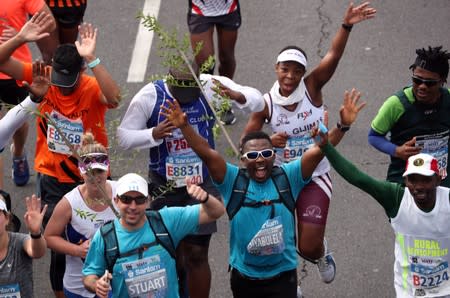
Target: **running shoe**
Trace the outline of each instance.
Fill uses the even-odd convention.
[[[297,298],[303,298],[302,291],[300,286],[297,286]]]
[[[331,254],[328,250],[327,243],[325,239],[324,240],[324,249],[325,253],[323,257],[318,260],[317,265],[320,277],[324,283],[330,283],[334,280],[336,272],[336,265],[334,259]]]
[[[236,118],[232,109],[230,109],[226,111],[220,116],[220,121],[225,125],[231,125],[235,123],[236,122]]]
[[[17,187],[18,186],[23,186],[27,184],[29,180],[30,176],[29,166],[27,160],[25,153],[22,157],[13,157],[12,164],[12,176],[13,180]],[[13,152],[14,146],[12,143],[11,148],[11,152]]]

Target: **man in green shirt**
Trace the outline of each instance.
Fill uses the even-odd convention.
[[[411,156],[420,153],[429,153],[438,160],[440,172],[442,179],[442,185],[449,187],[450,183],[447,173],[449,165],[448,156],[450,121],[450,94],[449,89],[444,88],[449,72],[449,62],[450,54],[441,47],[428,47],[428,49],[416,49],[417,56],[415,62],[409,67],[412,71],[412,85],[401,90],[387,99],[381,107],[371,124],[368,139],[369,143],[380,151],[390,155],[391,161],[388,169],[387,180],[392,182],[403,183],[402,174],[405,170],[406,160]]]

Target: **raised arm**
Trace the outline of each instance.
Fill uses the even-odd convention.
[[[356,7],[354,7],[352,2],[350,3],[345,13],[342,26],[340,26],[332,41],[331,46],[317,67],[305,78],[305,82],[312,97],[315,98],[317,93],[319,93],[322,88],[330,79],[334,73],[342,56],[352,27],[359,22],[373,18],[376,14],[376,10],[370,6],[370,2],[366,2]]]
[[[82,57],[86,60],[88,66],[92,71],[99,84],[102,94],[102,101],[110,107],[114,108],[117,107],[121,99],[120,88],[102,63],[100,63],[100,59],[95,54],[97,34],[97,28],[95,28],[90,24],[83,23],[79,28],[80,41],[76,41],[75,44],[80,55]]]
[[[361,93],[357,90],[354,87],[350,92],[346,90],[344,93],[343,103],[340,108],[340,120],[337,125],[337,126],[332,129],[329,134],[329,142],[335,146],[340,142],[343,137],[345,133],[351,126],[356,119],[358,114],[365,106],[367,102],[359,103],[361,97]]]
[[[24,215],[24,221],[29,232],[30,232],[31,238],[25,240],[23,248],[28,255],[32,258],[39,258],[45,255],[47,247],[46,242],[44,238],[41,233],[42,220],[47,209],[47,204],[41,209],[41,200],[34,195],[31,197],[26,197],[26,212]]]
[[[13,37],[4,43],[0,45],[0,71],[12,77],[17,80],[23,80],[23,73],[24,67],[23,63],[11,56],[16,49],[25,43],[38,40],[48,36],[50,34],[44,31],[50,26],[52,20],[52,16],[45,13],[35,13],[29,21],[27,21],[20,31]]]
[[[226,163],[222,156],[215,150],[210,147],[206,139],[200,136],[187,121],[187,115],[182,111],[180,106],[176,100],[172,101],[167,101],[168,107],[161,106],[161,113],[170,121],[172,125],[180,129],[189,145],[205,164],[207,166],[209,173],[215,182],[219,184],[223,182],[226,172]]]
[[[359,102],[361,95],[354,87],[350,92],[345,90],[343,103],[340,109],[340,116],[342,125],[349,127],[356,119],[359,112],[363,109],[366,104],[365,102],[361,103]],[[316,146],[305,152],[302,158],[302,177],[307,178],[311,176],[316,167],[323,157],[321,150]],[[329,134],[325,126],[328,125],[328,114],[325,110],[324,117],[324,124],[321,125],[322,131],[320,131],[320,128],[313,131],[313,136],[321,140],[321,132],[326,138],[326,142],[330,137],[330,141],[334,144],[338,144],[344,136],[345,132],[337,127],[333,128]]]

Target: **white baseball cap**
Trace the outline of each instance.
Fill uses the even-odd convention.
[[[307,66],[307,60],[304,54],[300,51],[296,49],[287,49],[280,53],[277,58],[277,63],[281,62],[292,61],[299,63],[305,67],[306,70]]]
[[[403,177],[407,176],[411,174],[417,174],[425,176],[432,176],[436,174],[439,175],[438,161],[432,156],[428,154],[420,153],[421,154],[414,155],[409,157],[407,163],[406,167],[406,171],[404,172]]]
[[[147,182],[144,178],[137,174],[133,173],[129,173],[121,177],[118,181],[117,191],[117,195],[120,196],[128,192],[132,191],[136,191],[140,193],[145,196],[148,196],[148,186]]]

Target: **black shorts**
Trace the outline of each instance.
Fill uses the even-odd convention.
[[[177,206],[182,207],[191,205],[195,205],[200,203],[198,200],[191,198],[187,192],[186,187],[181,187],[179,188],[175,188],[169,192],[165,193],[163,197],[155,200],[151,202],[150,209],[155,210],[159,210],[166,206],[168,207]],[[194,235],[190,235],[185,238],[188,242],[196,244],[195,238],[197,235],[202,236],[210,235],[217,231],[217,227],[216,222],[200,225],[198,232]],[[155,193],[160,186],[164,186],[167,183],[165,178],[149,170],[149,193]],[[214,186],[210,178],[208,178],[201,186],[204,190],[220,199],[220,195],[218,191]],[[197,239],[202,243],[208,240],[207,243],[209,243],[209,238],[201,237],[203,239]]]
[[[23,87],[18,86],[17,83],[15,79],[2,79],[4,80],[0,80],[0,101],[4,103],[12,105],[16,105],[23,101],[28,95],[28,91]],[[2,107],[2,105],[1,104],[0,107],[0,111]]]
[[[86,8],[86,3],[84,3],[79,6],[65,7],[50,7],[55,19],[60,27],[65,28],[72,28],[77,26],[82,23]]]
[[[241,15],[239,7],[235,11],[229,14],[220,16],[210,17],[188,13],[187,20],[189,30],[191,34],[197,34],[202,33],[208,31],[211,27],[216,26],[219,28],[230,31],[236,31],[241,25]]]

